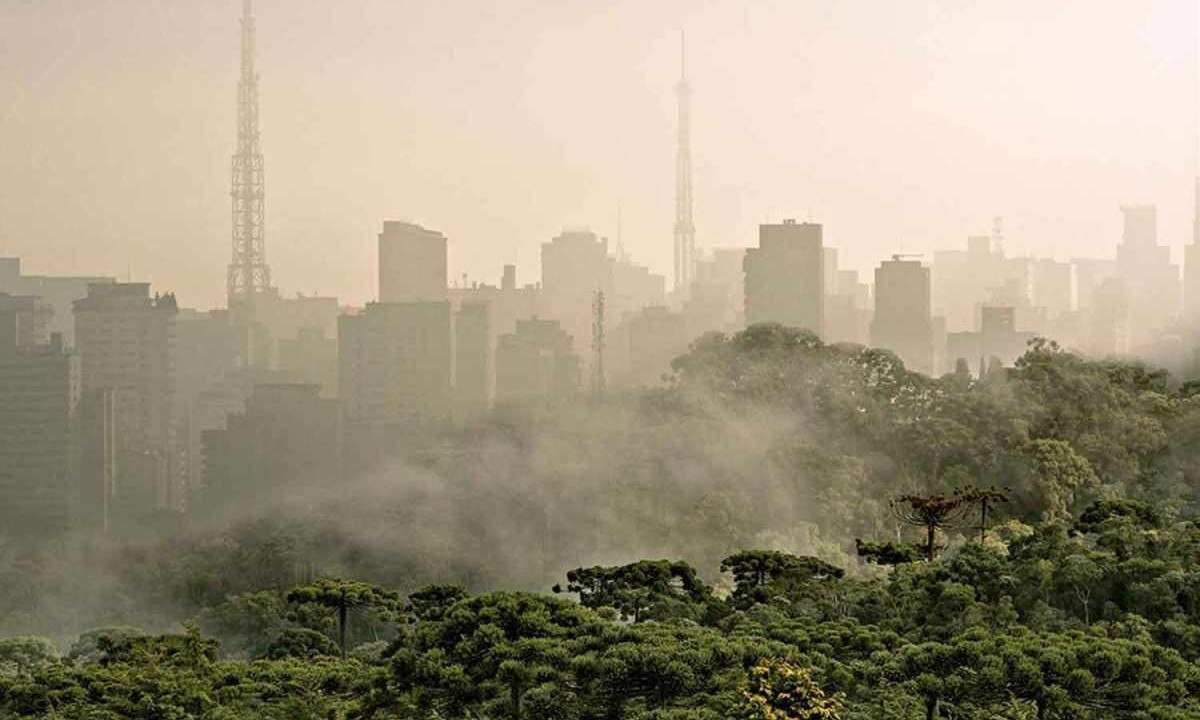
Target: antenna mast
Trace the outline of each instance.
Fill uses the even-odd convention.
[[[270,273],[265,261],[264,217],[264,161],[260,145],[258,76],[255,65],[256,55],[256,33],[251,0],[243,0],[243,13],[241,21],[241,72],[238,87],[237,128],[237,148],[232,160],[232,258],[228,270],[228,307],[253,311],[254,300],[270,287]]]
[[[686,292],[691,281],[694,266],[695,234],[693,219],[692,170],[690,146],[690,88],[686,75],[686,52],[685,37],[681,31],[680,59],[681,75],[676,90],[678,97],[678,124],[676,182],[676,208],[674,230],[674,288],[677,293]]]

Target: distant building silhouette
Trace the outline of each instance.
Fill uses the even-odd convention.
[[[1150,352],[1150,347],[1158,341],[1164,328],[1174,321],[1180,309],[1181,292],[1179,268],[1171,262],[1170,248],[1157,242],[1157,209],[1151,205],[1122,206],[1123,222],[1122,242],[1117,246],[1116,259],[1117,277],[1122,281],[1125,295],[1125,309],[1128,314],[1128,351]]]
[[[607,240],[589,231],[565,231],[542,245],[541,252],[543,305],[548,319],[558,320],[563,329],[575,342],[574,351],[581,354],[586,351],[591,334],[592,318],[592,304],[595,292],[602,291],[608,298],[613,296],[613,267],[609,257]]]
[[[326,492],[341,474],[339,409],[336,400],[319,398],[319,386],[310,384],[268,384],[255,386],[244,413],[230,414],[223,429],[203,432],[204,484],[202,507],[207,513],[217,514],[231,510],[239,512],[267,510],[289,502],[305,501],[305,491],[320,488]]]
[[[148,283],[91,284],[87,297],[74,303],[77,345],[80,357],[82,399],[92,425],[84,430],[98,440],[90,446],[95,452],[83,460],[84,504],[93,510],[93,521],[103,529],[132,530],[144,518],[155,511],[182,509],[181,489],[175,485],[172,421],[173,375],[171,364],[171,345],[177,310],[174,295],[150,296]]]
[[[909,369],[929,374],[933,372],[933,334],[931,308],[930,270],[919,261],[897,259],[883,262],[875,272],[875,311],[871,326],[871,346],[895,351]]]
[[[997,360],[1001,366],[1011,366],[1026,351],[1028,342],[1035,334],[1031,332],[1019,332],[1016,328],[1015,311],[1013,307],[985,306],[982,311],[980,332],[950,333],[947,342],[947,357],[955,361],[962,360],[966,363],[982,359],[988,365]]]
[[[819,336],[823,335],[824,295],[824,254],[821,225],[786,220],[781,224],[764,224],[759,227],[759,247],[747,249],[744,260],[745,320],[747,324],[774,322],[811,331]]]
[[[444,420],[449,416],[451,388],[451,322],[449,301],[430,302],[370,303],[361,313],[339,317],[338,395],[346,422],[390,423]]]
[[[60,333],[67,347],[74,345],[75,331],[72,309],[73,302],[87,296],[89,284],[112,284],[116,279],[109,277],[80,277],[23,275],[20,258],[0,258],[0,292],[18,296],[30,296],[39,298],[39,302],[47,307],[49,313],[46,317],[45,336],[40,342],[47,342],[50,333]]]
[[[386,221],[378,239],[379,301],[385,303],[432,301],[445,300],[447,291],[447,240],[440,232],[429,230],[412,223],[396,221]]]
[[[324,327],[316,326],[306,326],[299,329],[293,338],[280,340],[277,345],[278,368],[295,382],[316,385],[320,388],[321,396],[325,398],[337,398],[337,373],[338,353],[336,336],[328,336]]]
[[[1185,326],[1194,330],[1200,328],[1200,175],[1195,179],[1192,242],[1185,247],[1184,284],[1185,299],[1184,304],[1184,314]],[[1198,352],[1200,352],[1200,342],[1193,340]],[[1195,369],[1200,372],[1200,366]]]
[[[502,404],[552,404],[574,399],[578,393],[581,375],[581,364],[570,335],[554,320],[535,319],[517,321],[516,332],[500,336],[496,352],[496,402]]]
[[[613,365],[617,384],[636,387],[656,387],[662,384],[662,376],[671,372],[670,362],[686,352],[690,341],[696,338],[689,328],[689,318],[685,313],[675,312],[663,305],[644,308],[628,317],[618,333],[615,353],[621,360]],[[686,307],[694,307],[703,300],[703,292],[713,286],[695,282]]]
[[[467,300],[461,303],[455,315],[454,324],[455,343],[454,348],[454,377],[456,408],[460,417],[469,417],[483,412],[489,406],[489,391],[491,379],[490,324],[489,320],[490,306],[487,301]]]
[[[22,318],[34,317],[15,304],[5,305],[6,296],[0,296],[0,537],[19,542],[50,539],[68,530],[72,523],[72,511],[78,499],[77,475],[79,376],[78,358],[64,348],[62,336],[56,333],[45,343],[38,342],[22,330]]]
[[[459,318],[457,310],[470,303],[481,303],[487,306],[488,323],[487,327],[488,335],[486,344],[487,400],[491,400],[494,394],[495,382],[495,346],[500,335],[515,332],[518,319],[525,319],[543,315],[543,295],[540,285],[530,284],[518,286],[516,265],[504,265],[500,286],[476,283],[468,287],[450,287],[447,294],[456,310],[455,317],[456,326],[455,335],[457,345],[458,333],[457,325]],[[471,313],[461,317],[468,322],[478,318]]]

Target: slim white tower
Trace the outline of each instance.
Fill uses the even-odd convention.
[[[692,175],[690,144],[690,88],[686,76],[686,50],[684,37],[681,33],[681,75],[676,90],[678,98],[678,122],[676,184],[676,206],[674,230],[674,286],[676,293],[686,292],[692,280],[695,262],[695,230],[693,220]]]

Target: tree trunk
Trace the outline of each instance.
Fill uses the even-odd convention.
[[[931,563],[934,561],[936,533],[936,527],[931,525],[927,527],[926,557],[927,561]]]
[[[926,712],[925,716],[926,720],[936,720],[940,713],[940,702],[938,698],[930,698],[926,700]]]
[[[510,691],[512,714],[512,720],[520,720],[521,716],[521,688],[519,682],[513,682],[510,687]]]
[[[342,603],[338,609],[339,639],[339,644],[341,651],[342,657],[346,658],[346,627],[348,616],[348,609],[346,604]]]

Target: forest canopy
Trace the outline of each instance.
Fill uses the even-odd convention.
[[[888,351],[824,344],[804,331],[761,325],[698,338],[662,386],[608,398],[603,404],[538,411],[502,408],[469,429],[431,429],[399,450],[393,464],[361,483],[330,487],[268,517],[234,517],[217,527],[188,524],[161,536],[94,546],[69,540],[31,552],[0,548],[0,717],[123,718],[569,718],[605,720],[688,718],[1200,718],[1200,388],[1134,361],[1086,359],[1037,339],[1013,368],[933,378],[910,372]]]

